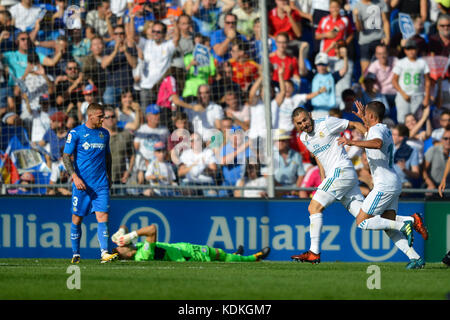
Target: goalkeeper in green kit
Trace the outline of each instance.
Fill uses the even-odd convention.
[[[156,226],[152,224],[148,226],[129,233],[126,226],[121,226],[117,232],[110,239],[119,246],[112,250],[119,254],[119,258],[124,260],[147,261],[155,260],[172,261],[209,261],[238,262],[255,262],[266,258],[270,252],[270,248],[266,247],[260,251],[252,255],[246,256],[242,255],[244,247],[240,246],[237,252],[232,254],[227,253],[220,249],[202,245],[197,245],[185,242],[173,243],[156,242],[157,234]],[[131,242],[141,236],[146,236],[145,242],[137,242],[134,246]]]

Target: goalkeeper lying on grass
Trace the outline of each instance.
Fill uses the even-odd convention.
[[[237,252],[233,254],[226,253],[221,249],[214,248],[202,245],[198,245],[182,242],[171,244],[156,241],[157,235],[156,226],[152,225],[145,227],[129,233],[126,226],[121,226],[117,232],[111,237],[112,241],[118,245],[113,251],[118,253],[120,259],[128,260],[143,261],[159,260],[170,261],[212,261],[235,262],[252,262],[259,261],[266,258],[270,252],[270,248],[266,247],[260,251],[252,255],[246,256],[242,256],[243,248],[241,245]],[[146,236],[145,242],[137,242],[134,246],[132,243],[133,240],[142,236]]]

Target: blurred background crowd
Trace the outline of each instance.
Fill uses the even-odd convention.
[[[61,160],[66,137],[69,131],[86,120],[86,107],[94,101],[105,105],[104,126],[111,134],[113,194],[155,196],[266,197],[268,171],[266,165],[267,131],[263,87],[263,61],[270,60],[271,129],[276,196],[309,198],[321,181],[318,168],[308,151],[296,138],[291,119],[292,109],[301,106],[311,111],[314,118],[332,116],[356,121],[354,102],[382,101],[386,107],[385,122],[391,129],[395,145],[393,152],[394,166],[405,188],[436,189],[442,177],[450,149],[450,105],[449,66],[450,30],[450,0],[267,0],[268,56],[264,56],[261,38],[262,20],[258,0],[71,0],[0,0],[0,180],[3,194],[71,194],[70,182]],[[373,186],[365,152],[357,147],[350,147],[347,151],[358,172],[361,190],[366,195]],[[363,139],[359,132],[342,132],[353,139]]]

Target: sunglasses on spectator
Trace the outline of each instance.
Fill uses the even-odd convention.
[[[125,35],[125,32],[116,32],[113,34],[118,35]]]
[[[446,141],[450,140],[450,137],[443,137],[442,140]]]
[[[152,30],[152,33],[161,34],[164,32],[161,30]]]
[[[19,38],[19,41],[27,41],[30,39],[28,38]]]
[[[446,28],[450,28],[450,24],[441,24],[443,25],[438,25],[439,27]]]
[[[231,24],[235,25],[236,23],[236,21],[225,21],[225,24]]]
[[[104,119],[110,119],[111,118],[112,119],[116,118],[116,115],[113,115],[109,116],[105,116]]]
[[[67,67],[67,70],[78,70],[78,67]]]

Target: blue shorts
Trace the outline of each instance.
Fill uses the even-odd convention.
[[[103,188],[95,191],[91,189],[83,190],[79,190],[73,185],[72,196],[72,205],[71,209],[72,213],[78,216],[86,216],[94,212],[108,212],[109,206],[109,200],[110,196],[109,192],[109,188]]]

